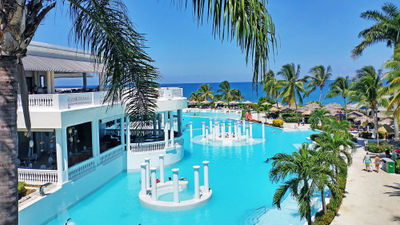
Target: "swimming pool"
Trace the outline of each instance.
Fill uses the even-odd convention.
[[[183,197],[188,199],[193,193],[193,165],[201,165],[202,160],[210,160],[209,168],[210,186],[213,191],[212,199],[205,206],[188,211],[170,212],[155,211],[142,207],[137,196],[140,189],[140,173],[122,173],[106,185],[61,214],[48,224],[53,225],[64,224],[67,218],[71,218],[70,224],[86,225],[97,224],[140,224],[144,225],[163,224],[179,225],[186,224],[253,224],[260,220],[263,224],[304,224],[304,220],[300,220],[295,208],[297,205],[290,197],[284,202],[282,211],[277,211],[272,205],[272,198],[275,190],[279,184],[273,184],[269,179],[269,172],[272,163],[264,163],[265,159],[273,156],[276,152],[290,153],[296,150],[293,144],[299,144],[307,141],[306,137],[311,135],[314,131],[284,132],[280,129],[266,126],[266,142],[249,146],[241,146],[225,147],[201,145],[190,142],[189,130],[184,130],[184,145],[185,155],[183,160],[176,165],[165,170],[167,177],[172,176],[171,168],[180,168],[180,176],[188,178],[189,182],[188,190]],[[183,125],[193,122],[194,136],[201,134],[201,121],[208,123],[210,117],[220,121],[227,120],[223,115],[214,113],[203,114],[199,113],[195,114],[183,114]],[[253,128],[254,138],[261,138],[261,125],[255,124]],[[173,196],[162,196],[163,200],[167,200]],[[200,173],[200,184],[202,185],[202,173]]]

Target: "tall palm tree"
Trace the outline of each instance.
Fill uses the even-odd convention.
[[[375,22],[372,26],[363,30],[359,33],[359,37],[360,37],[364,40],[352,50],[352,56],[355,57],[359,56],[363,53],[364,49],[376,43],[382,42],[386,43],[387,47],[393,47],[393,60],[400,60],[400,11],[398,7],[392,3],[384,3],[382,7],[382,12],[374,10],[370,10],[366,11],[361,14],[361,18],[362,18]],[[398,122],[399,112],[394,113],[394,117],[395,139],[398,140],[399,138],[399,131]],[[400,104],[393,104],[398,100],[393,100],[391,106],[388,110],[392,110],[396,105],[396,109]],[[398,88],[393,91],[394,95],[400,93]],[[394,85],[392,85],[392,90],[394,89]]]
[[[312,76],[306,76],[306,79],[311,81],[306,85],[306,88],[310,88],[311,89],[307,90],[307,95],[313,91],[318,87],[320,88],[319,104],[321,101],[323,92],[323,88],[325,87],[326,82],[332,75],[332,70],[330,66],[329,65],[326,69],[323,65],[319,65],[314,67],[310,69],[310,73],[312,73]]]
[[[211,100],[215,99],[214,98],[214,94],[213,96],[214,91],[212,91],[213,88],[208,84],[202,84],[198,90],[199,97],[201,101],[205,101],[209,98]]]
[[[121,99],[127,105],[126,109],[129,114],[144,115],[151,113],[155,107],[155,101],[157,94],[155,80],[159,77],[156,68],[152,65],[153,61],[144,50],[144,36],[134,28],[127,14],[127,10],[122,0],[18,0],[2,0],[0,6],[0,94],[4,101],[0,101],[0,123],[2,130],[0,157],[0,216],[0,224],[18,224],[17,179],[17,168],[16,163],[17,147],[17,126],[16,121],[17,99],[17,87],[20,87],[23,108],[27,128],[30,129],[26,82],[21,59],[26,55],[27,49],[39,25],[47,14],[54,9],[57,3],[67,7],[72,21],[72,37],[77,44],[89,50],[96,60],[104,65],[105,83],[109,87],[105,100],[117,101]],[[250,57],[253,63],[253,80],[257,81],[260,73],[264,73],[269,56],[273,53],[276,46],[275,27],[265,5],[265,0],[255,0],[232,1],[214,0],[205,2],[201,0],[195,0],[189,5],[193,7],[193,14],[197,21],[201,22],[206,18],[212,21],[213,35],[222,39],[237,40],[237,44],[246,55],[246,63]],[[188,2],[181,0],[175,0],[174,3],[179,4]],[[134,87],[127,91],[123,91],[123,87]]]
[[[232,101],[232,89],[230,88],[230,84],[229,82],[225,80],[219,84],[219,89],[216,91],[221,95],[221,99],[229,104],[230,101]]]
[[[284,78],[285,79],[280,81],[280,82],[282,86],[282,90],[278,96],[277,98],[281,98],[282,96],[282,102],[285,103],[289,104],[289,106],[295,105],[295,106],[297,110],[297,105],[296,96],[301,104],[303,103],[303,93],[307,92],[304,88],[305,79],[301,78],[300,77],[300,65],[295,66],[295,64],[291,63],[293,64],[287,64],[282,67],[278,74]]]
[[[282,88],[282,85],[280,81],[276,79],[274,72],[271,70],[269,70],[264,76],[264,78],[262,82],[263,90],[269,98],[270,97],[276,101],[277,107],[278,105],[278,101],[277,97],[278,97]]]
[[[374,67],[370,66],[366,66],[361,69],[357,71],[357,79],[352,82],[351,88],[352,92],[350,97],[351,101],[359,102],[358,105],[364,105],[371,109],[374,120],[374,133],[379,145],[379,135],[377,135],[378,123],[378,106],[388,106],[388,100],[382,96],[385,92],[385,88],[383,86],[383,82],[381,78],[381,71],[376,71]]]
[[[308,120],[311,125],[312,130],[313,129],[317,129],[320,124],[322,125],[322,123],[324,119],[329,112],[329,111],[323,108],[319,109],[315,109],[311,114]]]
[[[244,99],[244,97],[242,95],[240,90],[238,89],[232,89],[231,92],[232,101],[243,101]]]
[[[311,149],[308,144],[303,144],[300,148],[298,152],[293,152],[292,154],[278,153],[273,158],[272,168],[270,172],[270,179],[274,182],[284,181],[284,184],[279,187],[276,191],[273,198],[273,204],[280,208],[281,202],[286,193],[289,191],[292,196],[296,198],[299,206],[299,211],[301,218],[306,218],[309,225],[312,225],[311,216],[311,201],[312,197],[315,192],[325,188],[325,183],[328,179],[333,180],[335,179],[332,170],[325,164],[320,162],[323,161],[323,157],[327,158],[329,155],[323,156],[316,151]],[[324,195],[323,190],[321,193]]]
[[[349,150],[354,149],[355,145],[354,144],[349,138],[349,136],[344,133],[341,132],[333,134],[331,133],[324,132],[319,134],[318,134],[316,138],[315,139],[317,149],[321,149],[320,150],[325,152],[329,152],[335,155],[336,157],[349,165],[351,165],[352,161],[351,151],[350,153]],[[333,165],[335,168],[340,167],[340,164],[336,164],[338,165]],[[346,162],[342,157],[343,155],[346,159]]]
[[[337,77],[334,82],[330,84],[330,89],[326,96],[326,98],[330,98],[335,97],[340,95],[343,99],[344,107],[345,110],[347,105],[346,99],[350,94],[350,81],[348,76],[345,77]]]
[[[189,100],[192,101],[200,101],[200,94],[196,92],[192,92],[189,97]]]

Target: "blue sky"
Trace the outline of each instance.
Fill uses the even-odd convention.
[[[372,65],[378,68],[382,68],[384,61],[391,57],[393,49],[387,48],[385,44],[378,44],[367,49],[361,57],[355,60],[350,57],[351,50],[361,40],[356,36],[363,29],[372,24],[360,18],[361,12],[371,9],[379,9],[384,1],[346,0],[269,0],[268,8],[275,23],[280,38],[278,52],[269,63],[270,68],[275,71],[279,70],[283,64],[292,63],[301,64],[302,74],[306,75],[311,67],[317,65],[331,65],[335,76],[353,76],[356,70],[366,65]],[[199,26],[193,18],[191,9],[185,10],[174,5],[168,0],[125,0],[130,16],[138,31],[146,34],[148,48],[147,52],[154,60],[162,76],[160,83],[218,82],[225,80],[234,82],[251,81],[252,75],[251,64],[246,65],[245,57],[235,43],[214,39],[211,33],[211,25],[206,23]],[[63,46],[76,47],[69,39],[69,32],[71,27],[66,7],[60,4],[45,19],[39,27],[34,40]]]

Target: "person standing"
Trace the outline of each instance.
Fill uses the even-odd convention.
[[[365,167],[366,171],[370,172],[370,164],[371,162],[370,157],[368,151],[364,157],[363,162],[365,163]]]
[[[381,164],[381,159],[379,155],[377,153],[374,160],[376,171],[378,174],[379,172],[379,168]]]

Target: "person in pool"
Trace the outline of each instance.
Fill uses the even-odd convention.
[[[365,167],[366,171],[370,172],[370,166],[371,160],[368,152],[367,152],[363,160],[364,164],[365,162]]]

